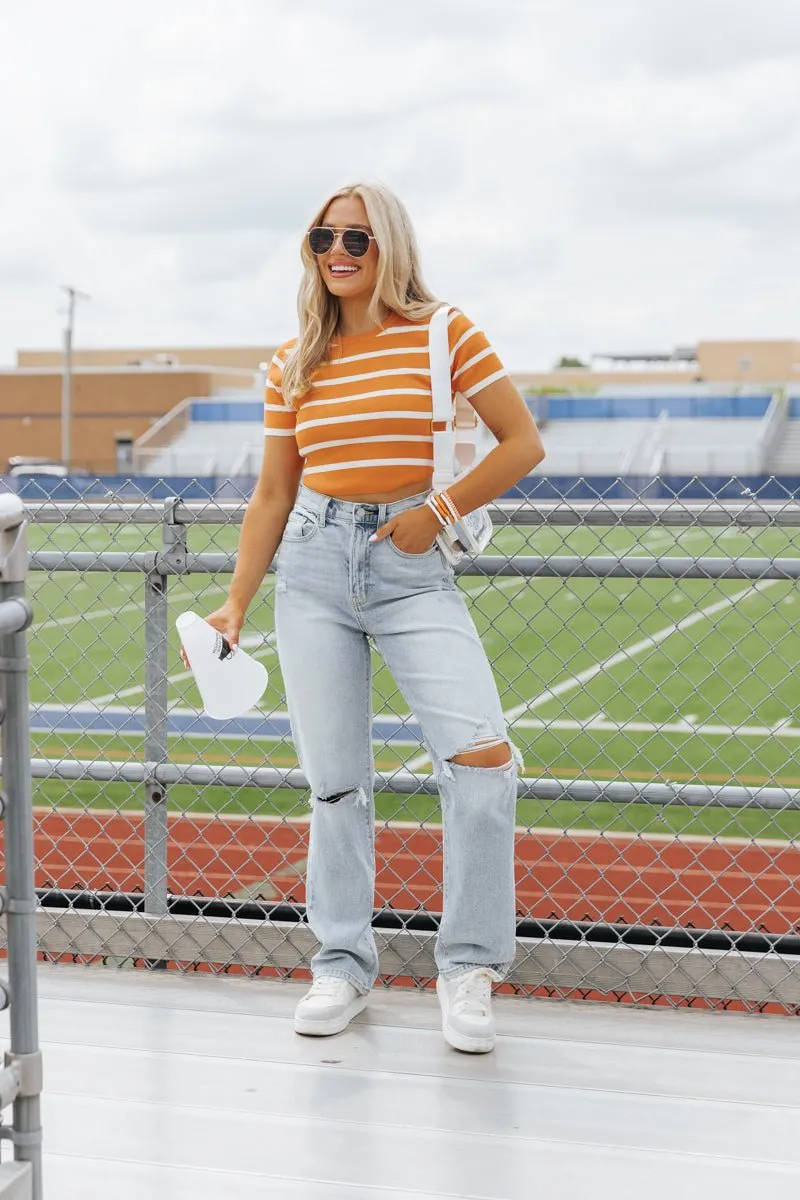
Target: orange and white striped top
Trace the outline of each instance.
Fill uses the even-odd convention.
[[[287,407],[280,387],[283,368],[296,339],[288,341],[277,350],[269,369],[265,401],[265,436],[294,436],[304,461],[303,482],[315,491],[340,497],[390,492],[418,484],[421,491],[430,486],[433,466],[432,404],[428,343],[428,321],[414,323],[393,312],[381,327],[366,334],[334,338],[331,348],[332,357],[315,370],[310,390],[298,401],[296,410]],[[448,317],[452,388],[467,400],[507,373],[482,332],[455,308]]]

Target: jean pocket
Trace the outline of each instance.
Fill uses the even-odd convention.
[[[438,550],[438,545],[436,541],[425,551],[418,553],[409,553],[404,551],[397,546],[393,540],[391,533],[385,540],[395,555],[405,560],[425,560],[436,555]]]
[[[296,508],[291,511],[283,533],[282,540],[292,542],[308,542],[319,529],[319,520],[318,515]]]

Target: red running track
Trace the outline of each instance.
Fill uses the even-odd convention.
[[[800,931],[800,848],[791,843],[736,841],[548,831],[517,833],[517,905],[519,915],[537,918],[786,933]],[[249,898],[303,903],[308,839],[308,822],[177,814],[170,818],[168,854],[169,890],[172,895]],[[142,891],[144,882],[144,830],[142,814],[36,810],[36,886],[42,888]],[[441,910],[442,855],[440,829],[379,824],[376,835],[376,905],[401,910]]]

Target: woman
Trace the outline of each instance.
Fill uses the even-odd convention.
[[[340,1032],[364,1006],[379,969],[371,925],[374,900],[374,827],[370,644],[380,651],[420,725],[439,783],[444,827],[445,905],[435,949],[445,1039],[460,1050],[485,1053],[495,1045],[490,984],[503,980],[515,954],[514,837],[518,751],[511,748],[491,668],[448,564],[434,541],[443,521],[443,500],[425,504],[431,490],[433,448],[427,322],[440,304],[423,284],[414,234],[402,203],[383,186],[359,185],[339,190],[321,209],[301,245],[304,273],[299,294],[299,336],[280,347],[269,369],[265,408],[265,448],[261,473],[244,518],[236,567],[226,603],[208,619],[235,646],[249,605],[281,543],[275,598],[277,644],[298,758],[313,792],[307,883],[308,919],[321,947],[312,961],[313,984],[296,1009],[296,1032],[320,1036]],[[450,310],[449,329],[453,389],[468,398],[499,443],[471,472],[446,490],[451,502],[463,515],[510,489],[544,457],[535,423],[484,336],[458,310]]]

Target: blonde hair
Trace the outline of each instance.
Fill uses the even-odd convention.
[[[381,320],[381,304],[409,319],[421,321],[431,316],[440,303],[422,280],[417,242],[409,216],[401,201],[383,184],[362,184],[344,187],[329,197],[309,225],[309,229],[321,223],[331,203],[338,198],[356,196],[363,201],[379,253],[376,283],[367,313],[377,326]],[[301,248],[301,257],[305,268],[298,295],[299,337],[288,358],[282,377],[282,390],[286,404],[293,409],[297,400],[309,390],[314,371],[326,357],[338,323],[339,307],[337,298],[328,291],[305,236]]]

